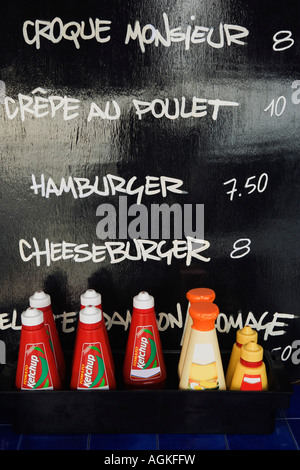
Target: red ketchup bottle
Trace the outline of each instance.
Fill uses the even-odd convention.
[[[47,390],[61,389],[61,380],[59,376],[54,357],[44,323],[44,319],[43,312],[30,306],[26,311],[21,314],[21,335],[15,385],[19,390],[36,390],[40,389]]]
[[[160,389],[164,387],[166,379],[166,370],[154,308],[154,298],[146,292],[143,291],[133,298],[133,310],[131,323],[127,343],[123,368],[123,376],[126,388],[133,388],[146,389],[153,388]]]
[[[62,382],[64,381],[66,369],[64,356],[55,322],[51,304],[51,297],[43,291],[36,291],[29,299],[29,303],[30,307],[35,308],[42,311],[44,316],[44,323],[48,336],[53,353],[57,369],[60,376]]]
[[[87,306],[94,306],[100,309],[102,313],[102,320],[101,318],[102,323],[103,333],[105,338],[107,350],[108,350],[110,357],[110,361],[112,365],[113,369],[114,372],[116,370],[115,369],[113,357],[110,344],[106,327],[105,322],[103,316],[102,305],[102,301],[101,294],[97,292],[93,289],[87,289],[85,293],[80,296],[81,307],[79,308],[81,309],[85,308]]]
[[[114,373],[105,337],[102,318],[102,311],[98,308],[94,306],[88,306],[80,310],[74,352],[70,388],[74,390],[88,390],[92,389],[96,390],[115,389],[116,387]]]

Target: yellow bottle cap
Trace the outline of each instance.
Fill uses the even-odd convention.
[[[254,363],[252,362],[256,363],[259,362],[263,360],[263,348],[258,344],[253,342],[249,342],[249,343],[243,345],[241,349],[241,359],[247,362]]]
[[[246,325],[245,327],[237,331],[236,336],[236,342],[240,345],[246,344],[251,341],[257,343],[257,332],[252,329],[251,327]]]
[[[215,293],[212,289],[206,288],[195,288],[190,290],[189,290],[186,295],[186,296],[190,303],[201,302],[213,302],[215,298]]]

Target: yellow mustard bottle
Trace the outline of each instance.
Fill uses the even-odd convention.
[[[226,386],[221,356],[215,326],[215,321],[219,313],[219,308],[213,303],[205,302],[191,304],[189,312],[192,319],[191,331],[185,358],[179,384],[179,389],[184,390],[225,390]]]
[[[257,343],[257,336],[258,338],[257,332],[253,330],[250,326],[246,325],[241,329],[237,331],[236,336],[236,341],[233,346],[231,353],[229,362],[226,374],[226,384],[227,388],[230,388],[232,377],[237,364],[240,358],[241,350],[242,345],[246,344],[252,341],[253,342]]]
[[[231,381],[230,390],[253,391],[263,391],[268,390],[268,382],[265,365],[263,361],[263,349],[258,343],[250,342],[243,345],[241,349],[241,354],[239,362],[237,364]]]
[[[215,298],[215,293],[212,289],[208,288],[195,288],[189,290],[186,295],[188,300],[188,304],[185,322],[184,329],[181,341],[181,351],[178,366],[178,375],[180,379],[183,366],[187,348],[191,331],[192,321],[189,311],[191,304],[199,302],[213,302]]]

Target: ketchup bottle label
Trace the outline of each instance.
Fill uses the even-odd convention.
[[[77,389],[84,389],[95,388],[108,389],[109,387],[106,373],[101,344],[98,342],[93,343],[84,343],[82,346],[80,366],[80,370]]]
[[[130,377],[133,380],[141,380],[147,378],[155,378],[161,376],[161,369],[158,356],[153,328],[150,324],[149,326],[138,326],[136,329],[132,363]]]
[[[55,353],[53,345],[53,341],[50,327],[49,325],[45,323],[44,325],[46,330],[46,332],[49,338],[49,341],[51,349],[54,355],[54,358],[57,366],[57,361],[55,355]]]
[[[45,347],[44,343],[36,343],[34,344],[27,344],[25,351],[23,372],[22,383],[21,389],[53,389],[53,384],[49,370]]]

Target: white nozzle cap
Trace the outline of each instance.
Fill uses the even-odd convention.
[[[139,309],[149,309],[154,307],[154,297],[148,294],[147,292],[143,291],[133,298],[133,307]]]
[[[21,314],[21,319],[22,325],[29,326],[35,326],[41,324],[44,320],[44,316],[42,311],[32,307],[29,307],[26,311]]]
[[[29,303],[31,307],[39,309],[39,308],[43,308],[48,306],[51,304],[51,300],[50,295],[49,295],[42,291],[36,291],[29,299]]]
[[[98,308],[94,306],[90,305],[88,306],[87,306],[79,312],[79,320],[83,323],[88,324],[92,324],[100,322],[102,318],[102,311]]]
[[[87,289],[85,293],[81,295],[80,299],[81,301],[81,305],[86,306],[95,305],[93,306],[101,305],[101,295],[98,293],[93,289]]]

